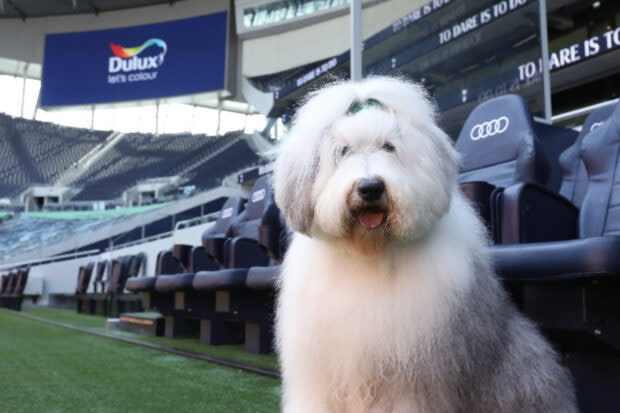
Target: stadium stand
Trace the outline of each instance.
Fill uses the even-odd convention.
[[[221,137],[211,137],[204,135],[161,135],[128,133],[90,166],[73,184],[84,189],[73,199],[77,201],[113,199],[119,197],[124,190],[147,178],[169,176],[191,172],[194,177],[185,185],[196,185],[203,190],[216,186],[226,175],[258,161],[256,151],[233,152],[238,146],[244,146],[242,133],[229,134]],[[226,158],[226,163],[218,165],[211,165],[222,158]]]
[[[0,114],[0,197],[12,198],[31,185],[40,184],[53,184],[58,176],[73,165],[86,154],[101,144],[110,133],[105,131],[92,131],[84,129],[65,127],[49,123],[12,117],[4,114]]]
[[[180,134],[164,134],[160,135],[139,133],[117,134],[106,146],[106,138],[112,136],[110,132],[67,127],[0,114],[0,197],[14,198],[29,187],[35,185],[69,185],[79,191],[72,201],[94,201],[118,199],[124,191],[146,179],[179,175],[186,178],[186,186],[192,185],[202,190],[212,188],[220,184],[227,175],[260,162],[260,157],[248,142],[250,136],[239,132],[233,132],[217,137],[204,135]],[[87,165],[80,171],[80,163]]]

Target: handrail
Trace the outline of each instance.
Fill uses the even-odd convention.
[[[577,109],[556,115],[552,116],[552,123],[560,122],[566,120],[585,115],[595,110],[609,105],[616,104],[620,99],[619,97],[614,99],[610,100],[587,106]]]
[[[93,249],[85,251],[66,254],[49,257],[41,259],[28,260],[15,263],[7,264],[0,265],[0,270],[9,269],[19,267],[26,265],[30,265],[35,264],[35,265],[42,264],[48,262],[52,262],[63,259],[68,258],[75,258],[83,256],[92,255],[102,252],[98,249]]]
[[[181,229],[196,225],[200,223],[207,222],[211,221],[219,215],[219,211],[189,219],[180,221],[175,224],[175,231]]]
[[[173,231],[170,231],[158,234],[125,243],[116,245],[114,245],[112,250],[116,250],[129,247],[147,242],[154,241],[160,239],[169,237],[173,235],[175,231],[204,222],[208,222],[217,216],[220,212],[215,212],[209,214],[177,222]]]
[[[174,231],[170,231],[166,232],[160,233],[151,236],[128,242],[120,244],[114,244],[112,248],[106,251],[112,251],[140,244],[147,242],[154,241],[160,239],[169,237],[173,235]]]

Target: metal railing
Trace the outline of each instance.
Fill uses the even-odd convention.
[[[220,213],[219,211],[205,215],[185,220],[180,221],[175,224],[175,231],[204,223],[209,222],[216,220]]]
[[[102,251],[98,249],[93,249],[91,250],[59,255],[45,258],[41,259],[36,259],[12,263],[8,264],[0,265],[0,271],[21,267],[29,265],[37,265],[59,261],[63,261],[63,260],[82,257],[97,254]]]
[[[556,123],[586,115],[602,107],[610,105],[617,104],[620,98],[614,99],[587,106],[577,109],[556,115],[552,116],[552,123]]]

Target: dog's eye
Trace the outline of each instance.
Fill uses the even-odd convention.
[[[346,146],[342,146],[338,149],[338,153],[340,157],[344,157],[349,151],[349,146],[344,145]]]
[[[392,143],[388,142],[385,142],[382,146],[381,148],[386,151],[389,152],[393,152],[395,151],[395,147]]]

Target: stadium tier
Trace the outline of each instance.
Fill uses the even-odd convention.
[[[139,133],[119,134],[110,137],[111,133],[53,125],[48,123],[16,118],[0,114],[0,161],[0,197],[13,198],[31,186],[59,184],[74,187],[77,194],[71,198],[75,201],[89,201],[112,200],[120,198],[124,191],[146,179],[179,175],[186,180],[185,186],[191,185],[202,190],[217,186],[227,175],[259,163],[261,158],[248,142],[252,137],[241,132],[232,132],[218,137],[197,134],[164,134],[160,135]],[[69,175],[69,179],[57,179]]]
[[[110,132],[90,130],[60,126],[49,123],[11,117],[0,113],[0,197],[12,198],[30,186],[37,185],[49,185],[54,184],[59,175],[75,165],[87,153],[103,143]]]

